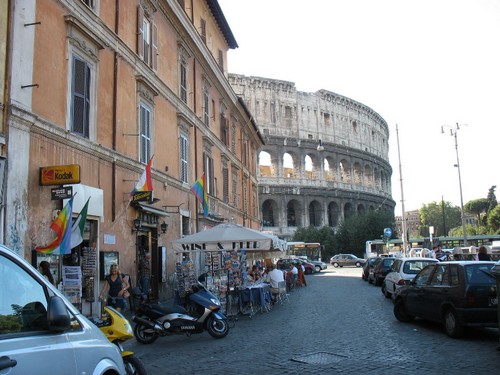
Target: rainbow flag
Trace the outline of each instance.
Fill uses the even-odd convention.
[[[36,247],[35,250],[42,253],[51,254],[71,254],[71,242],[72,220],[72,216],[73,196],[61,211],[57,217],[52,223],[50,227],[56,234],[56,237],[49,245],[45,246]]]
[[[202,175],[195,183],[191,188],[191,190],[195,195],[199,201],[203,206],[204,217],[208,217],[208,197],[206,191],[206,180],[205,173],[202,174]]]
[[[145,170],[141,176],[135,187],[131,192],[130,194],[133,195],[136,193],[140,192],[149,191],[153,191],[153,187],[151,175],[151,168],[152,162],[154,155],[153,155],[149,161],[147,165]]]

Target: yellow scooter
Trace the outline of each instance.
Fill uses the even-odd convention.
[[[109,341],[117,345],[121,353],[124,364],[128,375],[147,375],[147,372],[141,360],[135,356],[133,352],[124,350],[122,343],[129,339],[135,337],[129,322],[122,314],[112,307],[108,306],[104,306],[105,311],[103,315],[102,320],[92,319],[92,322],[97,325],[104,334],[105,334]]]

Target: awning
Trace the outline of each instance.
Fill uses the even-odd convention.
[[[143,204],[135,203],[135,207],[140,210],[153,214],[164,217],[169,216],[167,212],[161,209],[156,208],[148,205]]]

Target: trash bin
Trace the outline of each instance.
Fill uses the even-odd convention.
[[[491,272],[495,277],[496,278],[497,294],[497,306],[498,320],[499,328],[498,326],[499,342],[500,340],[500,306],[498,303],[500,295],[500,260],[498,261],[497,261],[495,265],[492,267]],[[498,347],[497,345],[497,350],[500,351],[500,343]]]

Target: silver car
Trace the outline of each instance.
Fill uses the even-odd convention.
[[[338,267],[351,266],[360,267],[364,265],[366,261],[366,259],[359,258],[356,256],[352,254],[337,254],[330,259],[330,264],[334,266],[334,267]]]
[[[18,375],[31,374],[46,375],[69,374],[90,374],[94,375],[113,374],[126,374],[121,355],[116,345],[112,344],[100,330],[80,313],[63,295],[26,261],[4,246],[0,244],[0,318],[0,351],[2,358],[0,370],[1,374]]]

